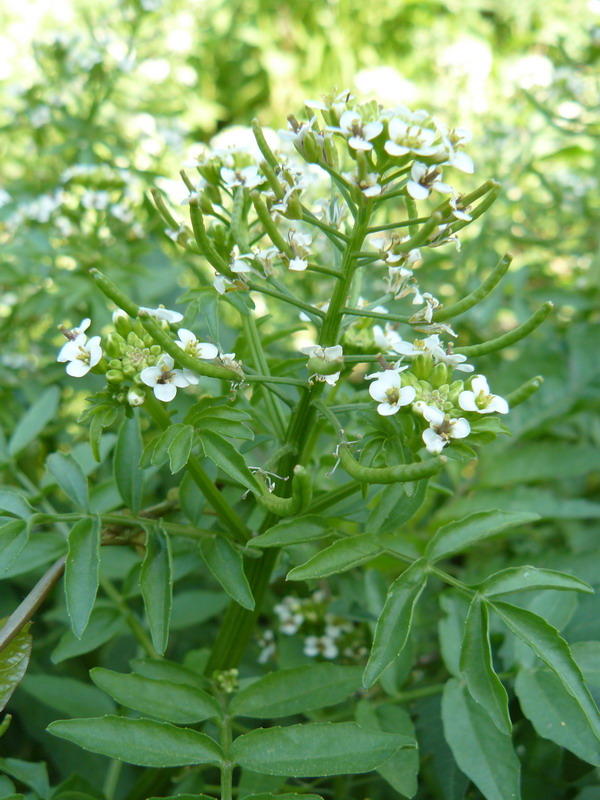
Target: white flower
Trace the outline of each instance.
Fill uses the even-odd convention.
[[[400,336],[393,348],[397,353],[406,357],[411,357],[423,354],[431,353],[437,357],[438,352],[441,351],[439,336],[436,333],[424,339],[415,339],[412,343],[402,340]]]
[[[503,414],[509,413],[509,407],[507,401],[503,398],[496,395],[490,394],[487,380],[484,375],[477,375],[472,379],[471,386],[471,390],[466,390],[460,393],[458,400],[459,406],[464,410],[485,414],[497,412]]]
[[[452,352],[452,343],[449,343],[447,351],[440,347],[432,351],[436,360],[441,363],[443,363],[452,369],[464,372],[474,372],[474,366],[465,363],[467,358],[464,354],[456,354]],[[427,337],[431,339],[433,337]]]
[[[307,355],[311,358],[315,357],[327,362],[333,362],[343,357],[343,349],[341,345],[337,345],[323,348],[322,346],[316,345],[309,345],[300,348],[300,352],[301,352]]]
[[[344,134],[348,139],[348,144],[353,150],[368,151],[373,149],[373,145],[371,141],[377,137],[383,130],[383,124],[379,121],[363,122],[362,118],[359,112],[355,110],[347,110],[342,113],[339,122],[339,128],[329,130],[337,130]]]
[[[400,335],[392,328],[390,323],[388,321],[385,325],[385,330],[378,325],[375,325],[372,330],[374,340],[377,347],[384,352],[394,349],[397,343],[402,342]]]
[[[406,186],[408,194],[414,199],[424,199],[428,197],[432,189],[442,193],[450,194],[454,191],[452,187],[446,184],[441,181],[441,171],[437,166],[430,167],[421,162],[415,161],[412,165],[410,173],[411,177]]]
[[[250,190],[255,188],[265,180],[256,166],[249,166],[236,170],[226,167],[222,167],[220,173],[224,184],[229,188],[241,186]]]
[[[356,173],[349,172],[345,173],[342,173],[342,177],[350,183],[358,187],[366,197],[374,197],[380,195],[382,191],[382,187],[378,182],[380,175],[377,173],[368,173],[360,179]]]
[[[89,327],[91,323],[91,318],[84,318],[77,327],[68,330],[61,327],[61,331],[67,338],[71,340],[75,340],[78,336],[86,331]]]
[[[470,432],[470,425],[465,418],[452,419],[438,408],[430,406],[420,401],[414,404],[413,409],[419,413],[430,423],[430,427],[423,432],[422,437],[428,452],[437,455],[454,438],[458,439],[467,437]]]
[[[227,287],[232,285],[232,282],[224,276],[217,273],[213,281],[213,286],[220,295],[224,295],[227,291]]]
[[[335,659],[338,654],[338,648],[335,643],[330,637],[326,636],[316,637],[318,636],[309,636],[305,638],[304,650],[304,654],[310,657],[314,657],[320,655],[327,659]]]
[[[308,261],[307,260],[296,257],[289,261],[288,266],[290,270],[295,271],[303,271],[307,269],[308,265]]]
[[[206,343],[201,343],[193,333],[186,329],[180,328],[177,333],[179,339],[174,342],[189,354],[199,359],[204,359],[211,360],[217,358],[218,354],[218,349],[214,344]]]
[[[221,361],[222,365],[229,369],[240,372],[241,368],[241,363],[235,359],[235,353],[225,353],[219,352],[219,360]]]
[[[288,242],[293,252],[294,257],[289,259],[288,266],[291,271],[304,271],[308,266],[309,247],[312,242],[312,236],[290,229],[288,232]]]
[[[471,157],[462,151],[457,150],[472,139],[472,133],[465,128],[448,129],[444,123],[434,118],[434,123],[438,132],[442,137],[443,152],[447,159],[448,164],[466,173],[472,174],[474,171],[474,165]]]
[[[174,399],[178,388],[184,388],[193,383],[180,369],[173,369],[174,361],[172,357],[167,354],[163,354],[156,366],[147,367],[140,373],[140,377],[143,383],[153,389],[156,398],[164,402],[168,402]]]
[[[181,313],[164,308],[161,304],[158,308],[154,309],[144,307],[140,307],[139,311],[143,311],[157,319],[166,321],[170,324],[179,322],[183,319],[183,315]]]
[[[101,338],[98,336],[92,337],[88,342],[85,333],[80,333],[72,340],[67,342],[60,351],[57,357],[57,361],[62,362],[67,362],[66,373],[73,377],[83,377],[102,359],[102,349],[100,345]]]
[[[399,411],[401,406],[408,405],[414,400],[416,393],[414,387],[410,386],[402,387],[399,370],[393,369],[367,376],[368,379],[376,378],[373,383],[369,386],[369,392],[372,398],[379,403],[377,410],[380,415],[385,416],[393,415]]]
[[[238,245],[234,245],[230,255],[230,268],[233,273],[240,274],[249,273],[254,271],[248,262],[248,259],[253,260],[255,255],[251,252],[241,254]]]
[[[397,116],[390,120],[388,130],[389,137],[384,146],[385,151],[390,155],[395,157],[402,156],[412,153],[416,155],[428,156],[436,153],[436,147],[432,145],[436,137],[435,131],[408,122]]]

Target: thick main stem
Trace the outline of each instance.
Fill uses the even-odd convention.
[[[207,666],[209,676],[213,671],[235,667],[240,663],[253,632],[279,551],[273,548],[268,550],[262,558],[247,565],[247,576],[255,601],[255,608],[251,612],[232,602],[226,612]],[[331,346],[337,343],[343,317],[343,310],[351,287],[359,253],[367,233],[370,210],[368,205],[359,210],[354,228],[344,252],[340,268],[341,276],[336,285],[321,331],[319,342],[322,346]],[[320,396],[324,387],[324,383],[317,383],[307,388],[289,424],[285,442],[290,448],[277,465],[276,472],[280,475],[289,476],[295,464],[302,463],[308,432],[313,428],[316,412],[314,403]],[[270,514],[262,527],[263,531],[275,524],[278,518]],[[281,492],[290,492],[289,480]]]

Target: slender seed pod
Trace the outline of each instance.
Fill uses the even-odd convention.
[[[214,247],[207,234],[204,224],[202,213],[196,199],[192,198],[189,205],[190,213],[190,217],[195,238],[202,254],[217,271],[233,280],[235,276],[231,271],[228,264],[219,254]]]
[[[483,300],[495,287],[500,281],[508,269],[512,261],[512,255],[507,253],[501,259],[485,281],[476,289],[457,302],[438,311],[434,312],[433,319],[436,322],[445,320],[459,315],[465,312]]]
[[[292,489],[291,497],[283,498],[271,493],[265,488],[265,494],[256,496],[257,502],[265,507],[271,512],[281,517],[286,517],[295,516],[302,513],[310,504],[312,500],[312,481],[310,475],[304,467],[300,465],[296,465],[293,470]]]
[[[538,391],[543,383],[543,376],[536,376],[525,382],[515,390],[504,397],[508,403],[511,410],[526,400],[532,395]]]
[[[281,234],[271,217],[267,208],[258,192],[251,192],[251,198],[256,212],[272,243],[277,249],[286,254],[289,258],[293,258],[294,254],[292,249]]]
[[[477,345],[455,348],[454,352],[465,355],[469,357],[484,355],[501,350],[525,338],[543,322],[553,309],[553,303],[550,300],[538,308],[530,318],[524,323],[508,333],[496,338]]]
[[[351,454],[348,445],[342,445],[339,449],[340,462],[348,474],[356,480],[364,483],[387,484],[399,482],[407,482],[429,477],[439,472],[447,460],[443,455],[423,462],[417,462],[410,464],[376,468],[361,466]]]
[[[259,148],[267,163],[274,169],[278,168],[278,163],[276,158],[266,141],[261,126],[256,118],[251,121],[251,127]]]
[[[156,342],[183,367],[203,376],[226,379],[231,381],[240,382],[243,376],[233,370],[200,360],[191,355],[178,346],[168,332],[162,329],[155,319],[142,310],[139,315],[139,319],[144,327]]]
[[[136,317],[140,308],[131,300],[113,283],[99,270],[92,268],[90,274],[104,295],[110,299],[121,309],[127,313],[130,317]]]
[[[250,248],[248,241],[248,233],[246,220],[244,215],[245,197],[245,192],[244,187],[240,186],[235,189],[233,204],[230,221],[230,230],[233,241],[238,245],[242,251],[247,252]]]
[[[426,242],[430,235],[438,225],[440,225],[443,218],[439,212],[434,212],[429,219],[418,231],[418,232],[407,241],[397,248],[397,253],[406,253],[413,249],[414,249]]]

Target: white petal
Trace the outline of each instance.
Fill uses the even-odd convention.
[[[490,395],[489,386],[487,380],[485,376],[480,374],[473,378],[471,384],[472,390],[475,394],[479,394],[481,391],[485,395]]]
[[[373,121],[364,125],[363,128],[364,137],[368,140],[371,140],[377,137],[382,132],[383,128],[383,124],[378,121]]]
[[[426,187],[422,186],[414,181],[408,181],[406,186],[408,194],[414,199],[418,200],[427,198],[430,194],[430,190]]]
[[[321,351],[323,349],[317,345],[308,345],[300,348],[300,352],[304,354],[309,356],[309,358],[315,356],[317,353],[317,351]]]
[[[142,370],[140,374],[141,379],[144,384],[151,387],[155,386],[162,375],[162,371],[159,367],[155,366],[151,366]]]
[[[190,381],[188,381],[182,370],[177,369],[171,371],[171,377],[169,382],[173,384],[179,388],[184,388],[190,385]],[[192,372],[193,375],[196,374]]]
[[[410,386],[406,386],[401,389],[398,404],[399,406],[403,406],[412,403],[416,395],[416,391],[414,387]]]
[[[479,410],[476,404],[475,400],[475,396],[474,392],[470,391],[464,391],[459,394],[458,403],[460,408],[467,411],[473,411],[477,412]]]
[[[195,343],[197,340],[195,335],[190,331],[186,329],[181,328],[176,332],[180,340],[176,342],[181,348],[185,349],[187,345]]]
[[[89,327],[91,323],[91,319],[89,318],[84,318],[76,329],[80,332],[82,332],[86,331]]]
[[[452,363],[451,365],[455,370],[469,373],[474,371],[474,367],[473,365],[458,363]]]
[[[365,197],[373,197],[378,196],[382,193],[382,188],[379,184],[375,184],[364,189],[362,189],[362,192]]]
[[[393,140],[387,140],[384,146],[384,150],[390,155],[394,157],[397,157],[405,155],[410,152],[408,148],[404,146],[396,144]]]
[[[390,139],[395,140],[405,135],[408,129],[408,125],[404,120],[394,117],[389,122],[388,128]]]
[[[336,384],[339,378],[341,373],[340,372],[336,372],[336,373],[329,375],[323,375],[322,377],[324,381],[328,384],[332,386]]]
[[[185,379],[186,383],[185,385],[198,385],[200,376],[196,373],[191,370],[183,368],[182,373],[182,377]],[[178,380],[174,381],[176,386],[181,386],[182,389],[184,386],[176,381]]]
[[[324,348],[324,361],[335,361],[343,356],[343,349],[341,345],[337,345],[333,346]]]
[[[427,451],[436,455],[442,451],[447,442],[431,428],[429,428],[423,431],[422,438],[425,444]]]
[[[470,156],[463,152],[464,151],[459,151],[454,154],[451,160],[451,165],[460,170],[471,175],[474,171],[474,165],[473,161]]]
[[[452,194],[454,190],[451,186],[441,181],[435,181],[432,186],[432,190],[433,189],[441,193]]]
[[[82,377],[86,375],[91,369],[91,365],[87,364],[82,361],[77,359],[67,364],[66,371],[70,376],[75,377]]]
[[[72,340],[65,343],[59,352],[57,359],[58,362],[62,362],[71,361],[77,358],[80,353],[80,346],[76,340]]]
[[[503,414],[509,413],[509,407],[507,401],[503,398],[499,396],[493,395],[491,400],[488,404],[486,410],[489,412],[497,412]]]
[[[99,336],[95,336],[90,339],[86,346],[86,348],[89,354],[89,361],[90,367],[95,366],[101,360],[103,352],[100,345],[101,337]]]
[[[468,421],[464,418],[460,418],[452,422],[453,423],[450,430],[450,436],[453,438],[464,438],[468,436],[470,432],[470,425]]]
[[[218,355],[218,348],[214,345],[210,343],[198,343],[196,350],[199,358],[210,360],[215,359]]]
[[[157,383],[154,387],[154,393],[157,399],[163,402],[168,402],[174,399],[177,391],[176,387],[173,383],[159,384]]]
[[[174,361],[172,357],[168,354],[163,354],[160,359],[159,366],[164,365],[168,371],[172,370],[174,365]]]
[[[438,426],[443,424],[444,418],[444,414],[441,410],[436,407],[424,405],[421,411],[423,416],[431,425]]]
[[[379,404],[377,410],[380,415],[385,416],[390,416],[396,414],[399,410],[400,407],[396,404],[392,405],[386,402]]]
[[[387,401],[387,391],[389,387],[380,380],[376,380],[374,383],[370,384],[369,389],[369,393],[372,398],[377,401],[381,403]]]
[[[296,257],[291,259],[288,266],[290,270],[295,271],[302,271],[306,270],[308,266],[308,262],[304,259]]]
[[[348,144],[352,149],[362,151],[368,151],[373,149],[373,145],[368,141],[361,137],[353,136],[348,139]]]

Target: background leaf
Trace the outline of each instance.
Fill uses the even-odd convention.
[[[54,453],[48,456],[46,463],[49,471],[65,494],[75,505],[84,510],[88,509],[88,494],[87,481],[80,467],[72,456],[59,453]]]
[[[32,637],[29,632],[30,622],[0,651],[0,710],[4,709],[14,691],[24,676],[29,662],[32,648]],[[0,620],[0,628],[2,627],[7,618]]]
[[[82,519],[73,526],[68,535],[68,551],[65,567],[65,594],[68,613],[70,618],[73,632],[76,637],[80,639],[87,626],[96,598],[99,582],[100,554],[100,517]]]
[[[133,416],[129,418],[125,417],[119,431],[114,454],[114,470],[115,480],[121,497],[126,506],[135,514],[139,511],[141,499],[143,474],[139,466],[142,450],[142,441],[139,418],[138,414],[134,412]]]
[[[139,581],[153,644],[159,654],[163,654],[166,648],[169,634],[169,624],[172,606],[173,584],[171,546],[168,537],[158,528],[154,526],[148,531],[146,546],[146,554],[141,569]]]

